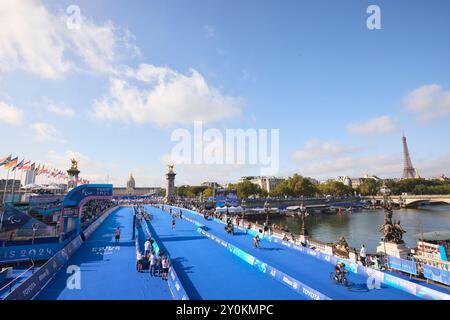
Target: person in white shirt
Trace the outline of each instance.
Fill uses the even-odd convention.
[[[149,254],[150,250],[150,246],[151,244],[149,238],[145,243],[144,245],[145,249],[145,255],[147,256]]]
[[[360,251],[360,260],[363,266],[366,266],[366,250],[364,244],[363,244]]]
[[[170,264],[168,259],[166,255],[162,260],[162,280],[168,280],[167,276],[168,274],[169,268],[169,264]]]
[[[156,276],[156,268],[158,263],[158,259],[154,251],[152,251],[149,258],[149,270],[150,276]]]
[[[138,272],[142,272],[143,261],[142,260],[142,255],[138,250],[137,255],[137,268]]]

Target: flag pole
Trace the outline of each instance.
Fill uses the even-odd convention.
[[[16,168],[14,168],[13,182],[12,187],[11,193],[12,195],[12,201],[14,204],[14,192],[15,186],[16,172]]]
[[[9,179],[9,175],[10,169],[8,168],[7,176],[4,189],[3,195],[3,199],[2,202],[4,206],[5,201],[7,186]]]
[[[10,169],[8,167],[7,179],[6,179],[4,191],[3,196],[3,203],[2,201],[3,206],[3,210],[1,215],[0,224],[0,232],[1,232],[3,225],[4,213],[6,208],[4,200],[5,202],[6,189],[9,177],[9,173]]]

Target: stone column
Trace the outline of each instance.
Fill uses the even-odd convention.
[[[176,173],[173,172],[173,165],[170,165],[168,166],[169,170],[166,174],[167,183],[165,201],[166,203],[170,203],[174,201],[175,191],[175,179]]]

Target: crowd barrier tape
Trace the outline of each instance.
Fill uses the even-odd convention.
[[[83,242],[80,235],[78,235],[62,249],[60,250],[32,275],[18,286],[9,294],[3,300],[29,300],[34,298],[52,279],[56,274],[68,261],[72,255],[76,252]],[[87,239],[100,224],[108,216],[115,210],[110,210],[105,213],[106,217],[105,218],[101,217],[99,219],[103,218],[99,224],[94,222],[90,231],[86,237]]]
[[[278,243],[288,248],[314,257],[322,261],[335,265],[340,262],[344,262],[348,271],[353,273],[362,275],[379,282],[392,287],[409,293],[420,298],[428,300],[450,300],[450,295],[419,284],[389,274],[384,272],[363,266],[354,262],[331,255],[292,243],[292,242],[283,240],[273,236],[271,237],[267,236],[262,239],[276,243]],[[191,210],[183,209],[182,210],[201,216],[201,214]],[[223,224],[224,222],[218,219],[214,220]],[[243,230],[242,226],[236,228]],[[249,233],[251,236],[253,233]]]
[[[175,270],[171,263],[169,270],[167,283],[170,291],[175,301],[176,300],[189,300],[188,294],[186,292]],[[149,229],[148,223],[141,223],[140,219],[137,219],[138,221],[143,227],[144,232],[147,237],[150,238],[152,234]],[[153,246],[156,254],[158,254],[160,249],[159,244],[158,246],[156,237],[152,237],[154,240]],[[166,252],[167,256],[169,254]]]
[[[405,272],[410,274],[417,275],[417,267],[415,262],[413,261],[390,256],[388,256],[388,266],[389,268],[394,269]]]
[[[202,229],[203,228],[198,228],[197,231],[207,237],[216,242],[222,246],[230,252],[246,262],[258,270],[263,273],[271,276],[277,280],[295,291],[299,294],[308,299],[317,300],[331,300],[329,297],[306,285],[292,277],[286,274],[251,255],[237,247]]]

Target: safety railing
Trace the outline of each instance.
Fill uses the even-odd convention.
[[[29,258],[31,259],[16,260],[13,262],[20,262],[31,261],[31,266],[21,273],[15,277],[9,282],[2,287],[0,289],[0,293],[2,292],[9,287],[9,292],[11,292],[14,284],[16,282],[24,275],[31,270],[33,275],[35,265],[33,259]]]

